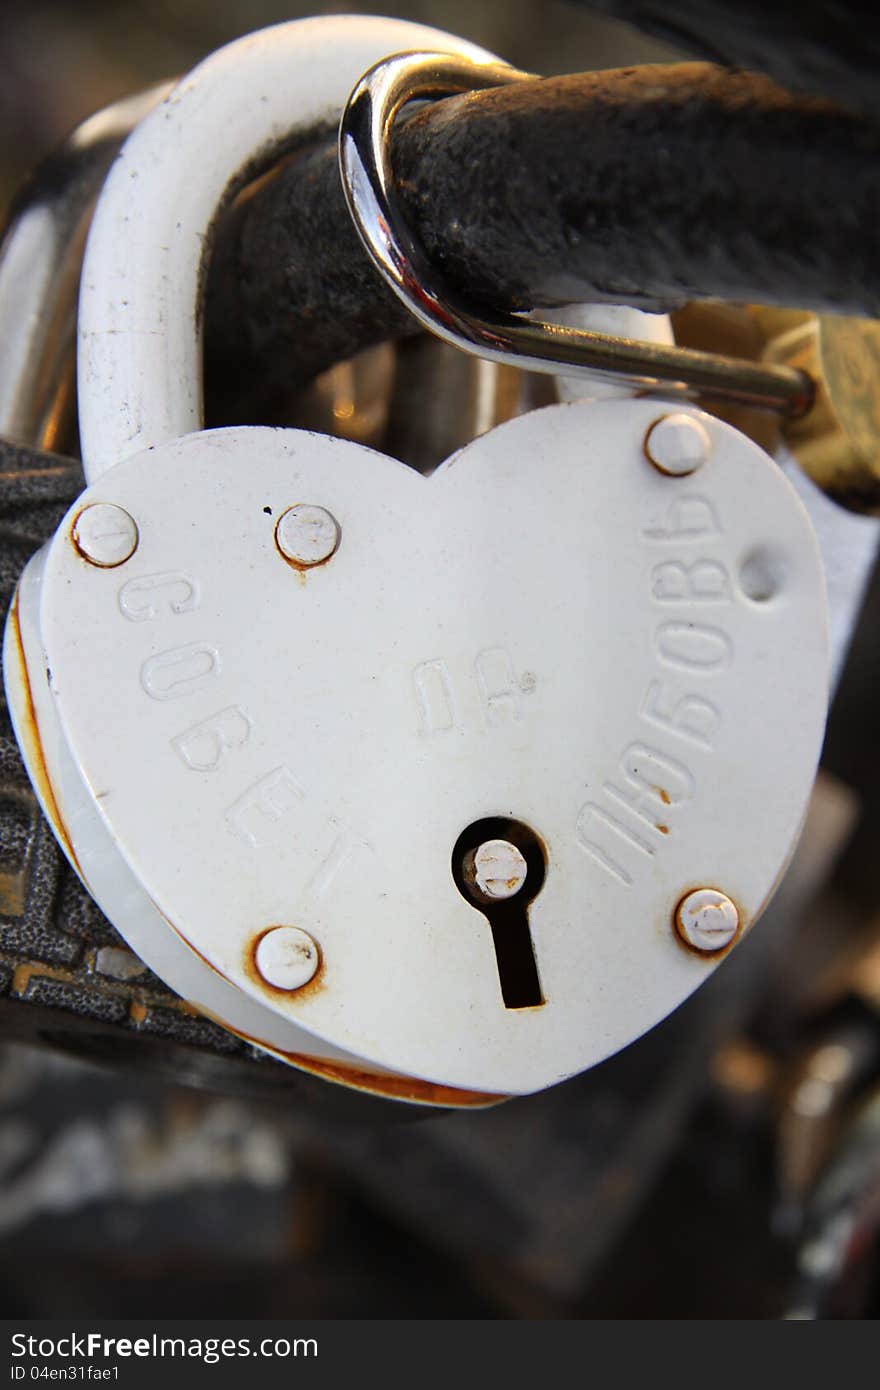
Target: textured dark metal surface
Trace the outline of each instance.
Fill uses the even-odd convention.
[[[797,4],[767,4],[765,0],[581,0],[585,7],[603,12],[706,59],[765,72],[794,89],[826,95],[852,108],[880,115],[880,87],[876,79],[880,60],[880,30],[876,0],[802,0]]]
[[[607,300],[657,308],[708,297],[875,314],[880,310],[880,258],[876,255],[880,207],[880,127],[820,99],[792,96],[766,78],[697,63],[590,73],[519,84],[427,105],[394,133],[392,151],[403,210],[430,256],[458,292],[495,308],[518,309],[579,300]],[[209,416],[222,422],[231,392],[245,395],[247,419],[265,416],[291,386],[370,342],[414,327],[367,261],[345,210],[332,144],[325,140],[309,156],[292,159],[226,217],[208,282],[206,327]]]

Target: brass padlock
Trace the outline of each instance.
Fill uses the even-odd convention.
[[[809,413],[785,423],[784,436],[802,468],[827,495],[851,510],[874,515],[880,514],[880,324],[876,320],[782,309],[756,308],[755,319],[766,340],[762,355],[765,361],[792,366],[809,373],[815,384],[815,401]]]

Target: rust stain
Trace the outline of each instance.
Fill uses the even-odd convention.
[[[259,972],[256,963],[256,954],[260,943],[265,936],[279,926],[291,926],[290,922],[282,924],[272,924],[258,933],[246,948],[243,957],[243,968],[250,981],[264,993],[271,997],[290,1000],[295,999],[297,1003],[305,999],[309,999],[322,992],[325,986],[324,974],[325,966],[324,957],[319,944],[315,941],[315,946],[318,953],[318,967],[312,979],[307,983],[293,990],[279,988],[268,983]]]
[[[234,1035],[300,1070],[334,1083],[381,1097],[447,1108],[483,1108],[496,1105],[510,1098],[507,1093],[486,1093],[437,1084],[410,1077],[366,1070],[335,1061],[284,1051],[231,1025],[203,1004],[195,1005],[180,1001],[180,1005],[188,1011],[207,1018]],[[298,1000],[307,994],[317,980],[323,989],[323,958],[312,982],[293,993],[269,987],[256,970],[253,957],[260,940],[269,927],[256,938],[245,955],[245,970],[251,980],[255,978],[264,992]],[[154,901],[153,905],[182,942],[221,979],[228,984],[228,978],[188,940]]]
[[[664,835],[669,835],[669,826],[661,823],[657,823],[655,827],[658,831]]]
[[[369,1070],[341,1062],[283,1050],[232,1026],[206,1007],[200,1005],[198,1012],[236,1036],[300,1070],[324,1080],[382,1098],[449,1108],[486,1108],[511,1099],[507,1093],[485,1093],[428,1082],[417,1078]]]
[[[656,790],[660,798],[664,805],[671,805],[671,799],[669,793],[664,789],[658,786]]]
[[[1,872],[0,877],[0,915],[12,917],[21,917],[25,909],[25,876],[21,873],[15,873]]]
[[[227,984],[232,983],[213,963],[209,958],[200,951],[166,914],[152,896],[150,900],[152,906],[183,944],[219,978]],[[220,1018],[202,1006],[198,1006],[181,998],[176,998],[173,1005],[178,1011],[195,1017],[206,1016],[231,1032],[237,1032]],[[254,1041],[247,1037],[246,1041]]]
[[[17,995],[25,996],[32,977],[45,978],[67,983],[76,983],[76,978],[71,971],[57,967],[53,967],[37,961],[28,961],[18,965],[14,972],[12,982],[12,992]]]
[[[80,876],[85,883],[85,878],[60,811],[53,786],[50,780],[38,724],[30,679],[25,659],[19,612],[19,592],[16,588],[10,612],[10,623],[14,641],[21,687],[24,699],[23,726],[20,731],[26,748],[29,774],[39,793],[53,830]]]
[[[14,971],[11,988],[13,994],[24,998],[32,979],[48,979],[81,987],[81,978],[73,971],[64,967],[51,966],[40,961],[27,961],[18,965]],[[168,1008],[197,1017],[200,1012],[187,1002],[176,998],[170,998],[163,995],[156,1002],[163,1008]],[[148,999],[137,997],[131,1000],[129,1007],[129,1017],[137,1024],[142,1023],[147,1016],[149,1009]],[[127,988],[120,982],[104,980],[101,989],[113,995],[127,995]]]
[[[404,1076],[369,1072],[338,1062],[287,1052],[286,1057],[292,1064],[330,1081],[335,1081],[350,1087],[390,1098],[418,1102],[431,1105],[461,1108],[479,1108],[496,1104],[509,1098],[504,1094],[484,1093],[454,1088]]]
[[[506,1093],[485,1093],[452,1087],[408,1077],[364,1070],[340,1063],[275,1049],[267,1049],[297,1068],[332,1082],[379,1096],[442,1107],[479,1108],[495,1105],[509,1098]],[[53,830],[80,876],[85,879],[59,808],[46,764],[24,652],[19,615],[19,593],[16,589],[9,612],[24,701],[22,738],[27,750],[30,774],[39,791]],[[21,996],[25,993],[33,975],[69,983],[75,978],[68,972],[33,961],[17,966],[12,983],[13,992]],[[291,993],[268,985],[259,974],[253,961],[256,948],[269,926],[255,938],[245,957],[245,972],[265,993],[290,997]],[[231,1027],[204,1007],[198,1007],[184,1000],[176,1000],[171,1006],[189,1014],[206,1016],[246,1041],[266,1049],[259,1040]],[[322,957],[316,974],[309,983],[294,992],[297,1002],[324,989],[324,965]],[[156,909],[180,939],[221,979],[227,979],[178,929],[154,901]],[[145,1020],[148,1011],[145,1002],[135,998],[130,1005],[130,1017],[137,1025]],[[308,568],[291,561],[281,557],[305,579]],[[668,796],[661,791],[661,797],[668,802]]]
[[[286,565],[296,573],[302,585],[305,586],[308,574],[327,565],[337,553],[339,548],[339,540],[331,553],[323,558],[310,563],[305,563],[285,554],[278,540],[278,529],[288,511],[293,507],[286,509],[279,518],[273,532],[274,544],[279,555]],[[303,504],[291,504],[295,506]]]
[[[72,547],[81,560],[90,568],[105,570],[118,568],[130,558],[130,554],[123,559],[110,562],[96,559],[90,556],[80,543],[77,531],[77,524],[80,518],[91,504],[87,504],[78,511],[70,526],[69,537]],[[137,526],[134,525],[136,547],[140,539]]]
[[[37,478],[42,479],[64,478],[70,472],[70,468],[66,465],[61,467],[14,470],[0,473],[0,481],[5,481]]]
[[[715,884],[703,882],[696,882],[681,892],[672,915],[673,934],[677,942],[688,954],[707,961],[718,961],[732,951],[746,933],[751,924],[751,920],[741,904],[729,891],[717,889]],[[730,942],[713,951],[699,950],[688,942],[679,929],[678,924],[681,905],[690,894],[705,888],[714,888],[729,898],[736,908],[738,917],[737,931]]]
[[[263,935],[274,927],[269,926],[254,939],[251,950],[246,950],[243,963],[245,974],[267,994],[289,999],[295,996],[297,999],[307,996],[311,987],[322,976],[323,964],[319,946],[319,967],[313,980],[296,991],[281,990],[267,984],[256,969],[254,958],[257,947]],[[236,984],[216,966],[171,920],[152,897],[150,903],[183,944],[225,984]],[[195,1005],[183,999],[176,999],[175,1008],[196,1017],[205,1016],[216,1022],[222,1027],[249,1042],[256,1043],[256,1039],[240,1032],[202,1005]]]

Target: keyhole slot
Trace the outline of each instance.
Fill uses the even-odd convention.
[[[468,903],[483,914],[491,930],[503,1002],[507,1009],[520,1009],[540,1006],[544,1003],[529,922],[529,907],[542,887],[546,874],[546,856],[540,837],[522,821],[503,817],[489,817],[473,822],[459,836],[452,853],[452,874],[457,887]],[[496,844],[514,847],[524,862],[524,878],[519,887],[513,887],[523,868],[518,856],[501,851],[497,867],[491,863],[492,851],[485,848]],[[511,897],[492,897],[492,890],[511,892]]]

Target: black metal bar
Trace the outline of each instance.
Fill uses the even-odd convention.
[[[394,135],[393,158],[402,210],[448,282],[468,298],[502,311],[598,299],[661,308],[700,298],[756,301],[872,315],[880,312],[880,260],[878,256],[880,127],[823,99],[793,96],[766,78],[701,64],[674,64],[538,80],[436,102],[406,121]],[[371,342],[411,331],[414,326],[368,263],[345,209],[330,132],[321,132],[312,154],[292,159],[225,217],[208,283],[206,329],[209,416],[220,422],[232,393],[251,419],[264,418],[273,398]]]

